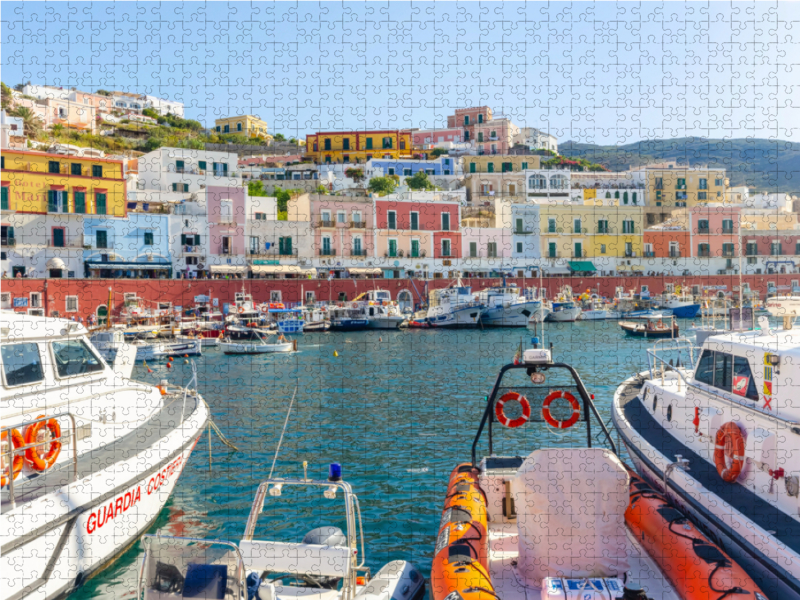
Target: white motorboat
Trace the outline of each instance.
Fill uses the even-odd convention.
[[[481,324],[487,326],[512,327],[525,327],[536,311],[542,307],[542,303],[531,294],[522,294],[519,287],[512,286],[488,288],[477,293],[479,304],[485,305],[485,309],[480,318]]]
[[[179,357],[198,356],[202,354],[202,348],[201,339],[193,339],[187,338],[184,340],[158,342],[160,341],[135,340],[131,344],[136,350],[136,361],[142,361],[149,360],[151,361],[171,357]]]
[[[756,584],[677,508],[658,495],[645,481],[634,475],[626,465],[576,370],[568,364],[553,362],[550,350],[536,347],[517,354],[513,363],[502,366],[484,408],[474,439],[463,444],[467,451],[450,475],[432,557],[430,590],[432,600],[655,600],[743,598],[766,600]],[[487,449],[482,458],[477,451]],[[554,448],[546,445],[556,439]]]
[[[765,302],[765,309],[774,317],[793,316],[795,317],[800,316],[800,296],[775,296],[768,298]]]
[[[485,312],[485,308],[472,293],[470,287],[463,286],[459,278],[454,284],[446,288],[429,291],[429,301],[427,315],[427,321],[433,327],[478,327],[481,315]]]
[[[102,359],[89,341],[87,329],[75,322],[2,311],[0,315],[0,368],[3,372],[1,402],[3,458],[0,527],[2,539],[1,599],[8,600],[63,598],[122,553],[156,520],[169,498],[209,417],[207,406],[196,391],[165,385],[158,387],[129,379],[133,366],[133,348],[123,345],[118,351],[113,369]]]
[[[198,598],[228,600],[421,600],[425,591],[425,579],[412,564],[399,560],[390,562],[377,571],[373,577],[365,565],[366,555],[359,502],[350,485],[339,478],[332,477],[326,480],[270,478],[262,482],[257,490],[241,541],[237,544],[225,541],[154,535],[146,535],[143,541],[145,551],[139,574],[137,600],[165,600],[169,598]],[[333,526],[314,527],[302,537],[281,541],[266,539],[259,533],[272,531],[258,524],[270,516],[282,521],[293,520],[304,513],[297,510],[296,504],[308,505],[314,516],[330,513],[345,526],[345,531]],[[338,507],[344,499],[344,518],[334,514],[333,504]]]
[[[582,309],[573,299],[572,287],[568,286],[563,286],[558,295],[551,303],[551,311],[547,318],[547,321],[556,322],[574,322],[582,315]]]
[[[800,519],[797,512],[800,493],[800,408],[796,401],[795,382],[800,380],[800,331],[771,331],[766,317],[760,317],[760,330],[728,332],[706,338],[695,365],[694,345],[688,340],[675,341],[663,340],[648,352],[649,369],[623,382],[615,394],[612,410],[613,421],[639,473],[655,488],[693,516],[693,520],[714,534],[731,557],[744,567],[769,598],[800,600]]]
[[[396,302],[391,301],[390,291],[385,290],[376,289],[367,291],[364,296],[364,300],[360,303],[363,311],[369,322],[369,329],[384,329],[395,330],[399,328],[406,319],[401,312]]]
[[[620,318],[620,314],[619,311],[614,310],[612,305],[603,301],[599,298],[595,297],[583,305],[580,320],[585,320],[589,321],[594,320],[615,320]]]
[[[277,337],[275,342],[271,342],[269,339],[277,334],[256,329],[244,329],[239,334],[234,337],[228,337],[222,340],[219,345],[222,350],[225,354],[256,354],[286,352],[296,350],[296,341],[288,341],[283,338],[282,334]]]
[[[247,293],[243,288],[241,292],[236,292],[234,296],[234,303],[228,307],[228,314],[225,319],[226,323],[234,323],[243,324],[260,322],[266,320],[266,307],[262,306],[260,310],[255,304],[251,294]],[[284,307],[281,303],[280,308]],[[275,305],[276,309],[279,306]]]
[[[218,347],[223,332],[220,330],[218,335],[214,337],[210,337],[189,335],[184,335],[176,336],[175,340],[179,343],[185,343],[195,341],[199,341],[201,349]]]

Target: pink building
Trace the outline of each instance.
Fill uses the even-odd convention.
[[[708,206],[698,206],[690,209],[690,232],[691,256],[705,258],[733,258],[739,255],[738,241],[739,229],[739,220],[741,211],[740,207]]]
[[[487,106],[475,107],[456,109],[455,114],[447,117],[447,129],[460,128],[463,132],[461,140],[467,142],[475,140],[475,125],[482,124],[486,122],[491,121],[493,117],[491,108]]]
[[[458,258],[462,256],[460,224],[460,206],[458,202],[431,201],[400,201],[377,198],[375,202],[376,220],[376,256],[390,258],[398,257],[419,258]]]
[[[375,214],[373,200],[369,198],[355,198],[313,195],[310,197],[311,211],[311,222],[314,232],[315,253],[317,257],[328,257],[362,259],[368,256],[374,256],[374,233],[373,226]]]
[[[462,129],[458,128],[443,128],[441,129],[422,129],[412,131],[412,143],[414,147],[420,147],[447,142],[459,142],[463,141]]]
[[[208,249],[208,254],[212,263],[212,271],[226,272],[223,269],[213,269],[213,263],[237,266],[246,265],[245,254],[246,193],[245,187],[220,187],[210,186],[204,189],[210,242]]]
[[[501,118],[478,124],[474,126],[474,136],[473,143],[480,153],[488,155],[507,154],[510,149],[513,145],[513,139],[519,132],[519,128],[506,118]]]

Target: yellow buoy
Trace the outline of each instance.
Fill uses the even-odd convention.
[[[339,356],[337,351],[335,350],[334,349],[333,355],[334,357],[338,357]]]

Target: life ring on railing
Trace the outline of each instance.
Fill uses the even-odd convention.
[[[358,302],[354,302],[356,301],[352,302],[351,307],[354,308],[358,308]]]
[[[530,404],[526,398],[517,392],[506,392],[497,402],[495,406],[495,413],[498,421],[504,426],[511,428],[519,427],[528,421],[531,415],[531,409]],[[505,404],[510,401],[515,401],[519,403],[523,413],[515,419],[510,419],[505,415],[504,408]]]
[[[245,308],[242,306],[241,305],[238,309],[238,313],[241,314],[243,314],[245,312]]]
[[[52,418],[46,421],[39,421],[31,425],[26,428],[24,437],[25,445],[35,444],[44,441],[39,439],[40,434],[46,435],[48,431],[53,438],[50,443],[47,451],[43,453],[44,445],[28,448],[25,452],[25,456],[26,460],[35,471],[44,471],[50,468],[54,464],[60,453],[62,444],[60,440],[61,434],[61,430],[60,426],[56,420]],[[41,418],[45,415],[43,415],[37,418]]]
[[[11,471],[11,478],[16,479],[22,471],[24,464],[24,455],[21,453],[13,455]],[[15,450],[25,445],[24,439],[21,433],[16,429],[11,429],[11,444]],[[4,487],[10,482],[8,468],[7,466],[3,471],[0,483],[0,487]],[[8,444],[8,431],[3,431],[1,439],[3,444]],[[3,447],[3,459],[7,456],[7,449]]]
[[[721,478],[728,483],[732,483],[736,481],[740,474],[744,463],[745,455],[745,441],[740,429],[734,422],[730,421],[722,425],[716,432],[715,443],[714,460],[716,468]],[[727,458],[731,458],[731,463],[730,468],[727,464]]]
[[[571,393],[560,390],[556,390],[548,395],[543,402],[542,409],[542,414],[545,421],[552,427],[560,429],[567,429],[576,423],[580,416],[580,406],[577,400]],[[561,421],[555,419],[550,412],[550,406],[553,401],[562,398],[566,400],[570,403],[573,410],[571,417],[569,419]]]

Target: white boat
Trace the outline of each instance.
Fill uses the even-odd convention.
[[[663,308],[671,311],[672,316],[679,318],[694,319],[700,313],[701,307],[700,303],[695,301],[693,297],[689,294],[683,293],[671,293],[665,294],[661,305]]]
[[[140,340],[133,341],[131,344],[136,350],[136,361],[155,360],[171,357],[175,357],[198,356],[202,354],[202,347],[200,339],[187,339],[183,340],[167,342]]]
[[[582,309],[573,299],[572,287],[568,286],[563,286],[559,292],[558,296],[551,302],[551,311],[547,318],[547,321],[556,322],[574,322],[582,315]]]
[[[765,309],[774,317],[780,317],[792,315],[796,317],[800,315],[800,296],[775,296],[768,298],[765,302]]]
[[[239,324],[256,323],[266,320],[266,310],[269,306],[256,307],[251,294],[245,292],[244,287],[241,292],[236,292],[234,298],[234,303],[228,307],[229,311],[225,321],[228,323],[237,323]],[[275,303],[274,308],[285,308],[281,303],[279,306]]]
[[[551,309],[546,300],[538,300],[536,305],[534,305],[533,310],[527,324],[528,329],[534,329],[538,328],[538,324],[546,321],[551,312]]]
[[[368,320],[370,329],[384,329],[395,330],[399,328],[406,319],[401,312],[396,302],[391,301],[390,291],[385,290],[375,289],[366,292],[361,308]]]
[[[298,334],[303,333],[305,323],[303,319],[303,309],[269,308],[268,314],[272,321],[277,327],[278,332],[285,334]]]
[[[620,318],[620,314],[619,311],[614,310],[612,305],[603,301],[596,297],[584,304],[580,318],[580,320],[585,320],[589,321],[594,320],[615,320]]]
[[[222,340],[219,345],[222,350],[225,354],[257,354],[268,353],[289,352],[296,349],[296,342],[288,341],[283,341],[283,336],[279,335],[276,342],[270,342],[268,338],[276,334],[266,332],[256,329],[249,329],[234,338],[228,337]]]
[[[487,288],[477,293],[478,302],[486,307],[480,318],[481,324],[487,326],[512,327],[525,327],[532,316],[542,306],[541,302],[530,294],[525,295],[521,293],[520,288],[513,286]]]
[[[204,348],[211,348],[218,347],[221,337],[220,335],[214,337],[210,337],[189,335],[180,335],[175,338],[176,342],[183,343],[195,341],[199,341],[201,349]],[[223,333],[220,329],[220,334]]]
[[[3,373],[0,407],[4,456],[0,530],[2,537],[1,599],[8,600],[63,598],[120,555],[157,519],[169,498],[209,417],[207,406],[196,391],[165,385],[158,387],[129,379],[133,366],[133,348],[122,346],[112,369],[90,344],[87,330],[77,322],[2,311],[0,315],[0,369]]]
[[[389,562],[372,576],[366,564],[366,555],[359,502],[350,485],[338,477],[326,480],[270,478],[262,482],[257,489],[242,539],[238,544],[219,540],[149,535],[142,540],[145,551],[140,570],[136,598],[144,600],[166,600],[170,598],[198,598],[227,600],[421,600],[425,591],[424,577],[412,564],[399,560]],[[305,513],[298,511],[292,499],[304,506],[311,504],[311,512],[314,516],[331,514],[346,530],[329,525],[312,528],[302,537],[277,540],[264,539],[265,526],[258,526],[265,514],[284,521],[292,521]],[[345,511],[343,517],[335,513],[341,511],[342,496]]]
[[[692,342],[663,340],[648,352],[649,369],[623,382],[615,393],[612,411],[614,423],[638,471],[658,490],[692,515],[694,521],[715,535],[730,556],[745,568],[769,598],[800,600],[800,519],[797,512],[800,493],[800,407],[796,400],[796,382],[800,380],[800,331],[770,331],[767,317],[760,317],[760,330],[728,332],[705,339],[696,363]]]
[[[428,309],[426,318],[431,327],[477,327],[485,308],[472,293],[470,287],[463,286],[459,278],[454,284],[449,287],[430,291]]]
[[[123,331],[119,328],[114,327],[106,329],[99,329],[93,330],[90,334],[90,341],[95,349],[108,364],[112,364],[119,349],[126,343]]]
[[[313,332],[326,331],[330,329],[329,315],[325,307],[311,305],[304,307],[302,315],[304,323],[304,332]]]

